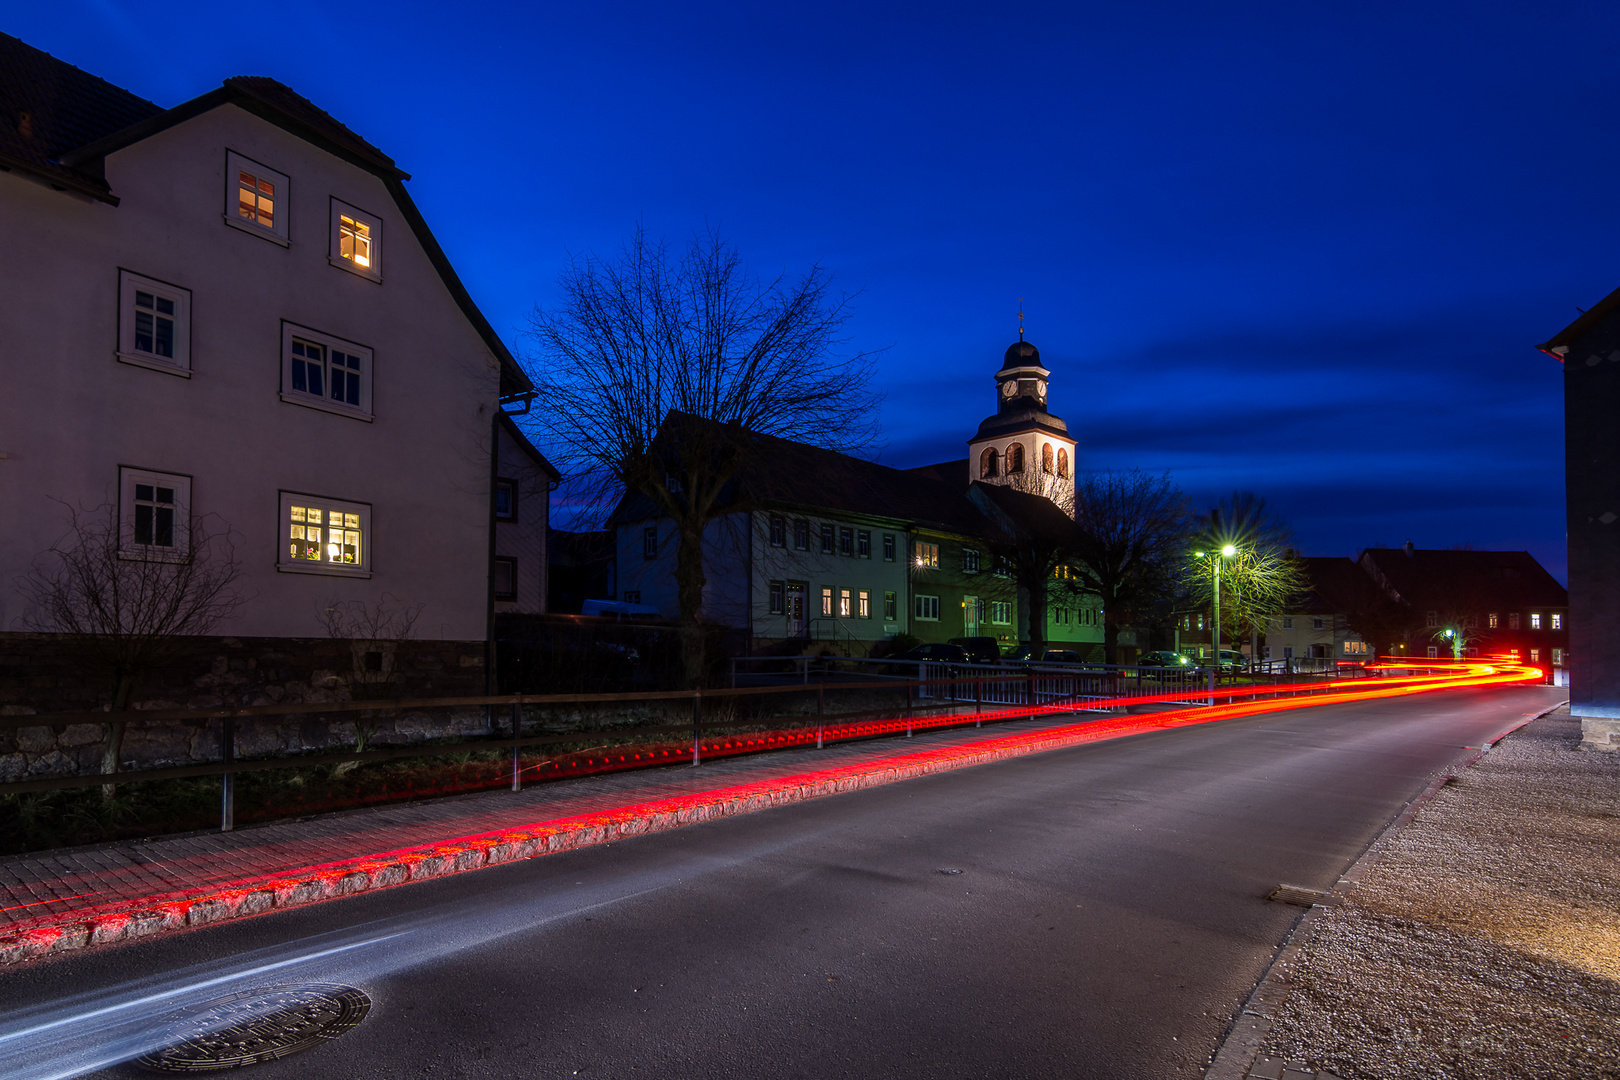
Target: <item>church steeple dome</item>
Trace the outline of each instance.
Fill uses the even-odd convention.
[[[1031,343],[1020,338],[1005,351],[1003,366],[996,374],[999,413],[1005,413],[1013,409],[1028,408],[1032,402],[1039,410],[1045,410],[1047,387],[1050,371],[1042,366],[1038,349]]]
[[[1042,365],[1038,348],[1021,337],[1006,349],[1002,366],[995,374],[997,411],[985,419],[970,442],[969,481],[1010,486],[1045,496],[1072,513],[1076,444],[1063,420],[1047,411],[1048,382],[1051,372]]]

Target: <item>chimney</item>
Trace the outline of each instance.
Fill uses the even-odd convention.
[[[1408,557],[1413,557],[1414,545],[1412,540],[1408,539],[1403,546],[1403,550]]]

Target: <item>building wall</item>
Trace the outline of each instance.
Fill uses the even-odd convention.
[[[1620,718],[1620,443],[1615,434],[1615,417],[1620,414],[1620,315],[1611,315],[1570,346],[1564,364],[1569,609],[1570,689],[1572,715],[1600,718]]]
[[[0,489],[8,523],[0,532],[0,630],[15,630],[25,611],[13,581],[65,534],[65,506],[96,508],[116,499],[119,465],[191,476],[191,511],[233,529],[242,566],[238,589],[250,598],[218,633],[262,637],[320,636],[317,612],[334,599],[421,606],[418,637],[472,640],[485,636],[491,416],[498,394],[498,362],[461,313],[380,180],[233,106],[224,105],[109,156],[105,172],[122,205],[112,207],[0,173],[0,273],[9,301],[1,306]],[[373,349],[372,422],[281,400],[283,319]],[[371,505],[370,576],[281,572],[282,490]],[[120,267],[191,290],[191,378],[117,361]],[[291,240],[287,248],[224,224],[227,148],[290,177],[281,205]],[[327,263],[333,196],[382,218],[381,285]]]
[[[552,478],[502,425],[497,424],[497,472],[499,477],[515,484],[517,496],[515,519],[498,519],[496,525],[496,557],[515,560],[515,597],[509,600],[496,599],[496,613],[544,614],[546,609],[548,562],[549,490]]]
[[[752,635],[758,643],[786,640],[793,634],[787,612],[771,613],[771,582],[804,584],[808,632],[813,642],[860,642],[865,649],[910,627],[907,588],[907,533],[893,522],[856,516],[834,517],[785,509],[752,514]],[[785,542],[779,546],[771,543],[771,518],[781,518]],[[834,551],[828,555],[821,550],[822,526],[833,527]],[[895,619],[884,619],[884,593],[895,593]],[[796,524],[803,521],[809,542],[803,551],[796,546]],[[870,616],[859,616],[859,593],[864,590],[869,594]],[[839,602],[843,591],[850,590],[850,616],[840,616]],[[851,533],[852,555],[843,555],[840,540],[845,529]],[[823,589],[831,589],[832,615],[822,613]],[[884,537],[894,538],[894,559],[884,558]],[[869,537],[870,554],[860,555],[860,535]]]
[[[679,592],[676,578],[678,535],[670,519],[648,519],[618,523],[615,527],[618,598],[654,607],[661,617],[673,620],[679,617]],[[747,514],[728,514],[709,522],[704,535],[704,566],[705,580],[700,618],[713,625],[744,629],[748,626]],[[647,559],[644,532],[652,528],[657,538],[655,557]]]
[[[910,633],[926,642],[941,642],[961,636],[995,636],[1004,646],[1018,641],[1020,609],[1014,580],[993,573],[994,558],[984,541],[942,531],[919,529],[910,533]],[[937,621],[919,617],[918,597],[938,597],[939,617]],[[939,550],[937,567],[926,565],[919,553],[919,545],[936,545]],[[1006,603],[1010,618],[1006,623],[992,620],[990,604]],[[976,626],[968,621],[968,603],[970,599],[979,606],[980,618]],[[969,570],[964,557],[967,552],[978,553],[978,571]]]

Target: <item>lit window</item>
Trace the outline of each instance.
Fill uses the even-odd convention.
[[[821,608],[823,616],[833,616],[833,591],[831,587],[823,587],[821,591]]]
[[[494,499],[494,511],[496,519],[506,521],[517,521],[517,481],[509,479],[498,479],[495,486]]]
[[[1205,616],[1201,613],[1196,616],[1196,627],[1199,631],[1205,629]]]
[[[659,544],[658,531],[656,526],[651,526],[643,528],[643,555],[645,561],[657,560]]]
[[[838,616],[842,618],[849,618],[851,614],[851,590],[847,588],[843,588],[839,590],[838,601]]]
[[[289,571],[341,573],[364,573],[369,571],[369,506],[282,492],[281,497],[284,544],[279,569]]]
[[[372,351],[366,347],[305,328],[283,323],[283,351],[282,400],[362,419],[370,419],[372,396]]]
[[[493,588],[494,598],[498,600],[516,600],[517,590],[517,562],[514,558],[498,557],[493,560]]]
[[[783,581],[770,581],[769,586],[769,613],[779,615],[784,613],[784,599],[785,587]]]
[[[116,355],[119,361],[190,377],[190,291],[120,270],[119,340]]]
[[[1520,628],[1520,614],[1517,612],[1511,612],[1508,617],[1509,619],[1509,629],[1516,630]]]
[[[1487,622],[1488,628],[1493,629],[1498,628],[1499,622],[1499,617],[1497,613],[1492,612],[1487,615]]]
[[[871,617],[871,600],[869,591],[865,590],[860,590],[857,595],[857,599],[858,605],[857,610],[859,618],[868,619]]]
[[[799,519],[794,521],[794,548],[806,552],[809,548],[809,523],[805,520]]]
[[[356,273],[371,280],[380,281],[382,224],[379,218],[333,198],[331,202],[331,251],[329,262],[333,265]]]
[[[778,515],[772,515],[769,520],[769,542],[772,547],[786,547],[786,523],[784,518]]]
[[[915,607],[914,614],[916,619],[924,621],[939,621],[939,597],[918,595],[915,599]]]
[[[1540,613],[1531,613],[1529,617],[1530,621],[1530,629],[1539,631],[1542,627],[1542,617]]]
[[[1550,629],[1555,630],[1559,630],[1563,628],[1562,621],[1562,613],[1552,613],[1550,616]]]
[[[916,565],[920,567],[939,568],[939,544],[917,542],[916,547]]]
[[[977,549],[965,548],[962,552],[962,568],[964,573],[975,574],[979,572],[981,567],[981,554]]]
[[[839,554],[845,557],[854,557],[854,539],[853,530],[849,528],[840,528],[839,533]]]
[[[884,596],[884,620],[892,622],[897,619],[897,600],[896,593],[892,591],[885,591]]]
[[[835,527],[830,524],[823,524],[821,528],[821,553],[826,554],[831,554],[835,553]]]
[[[895,537],[891,534],[885,534],[883,537],[883,557],[886,562],[894,562],[896,555],[896,544]]]
[[[1540,648],[1531,648],[1529,651],[1529,661],[1532,663],[1540,663]]]
[[[1057,475],[1061,478],[1067,478],[1069,474],[1069,456],[1066,448],[1059,448],[1057,452]]]
[[[1564,663],[1564,649],[1555,647],[1551,650],[1552,656],[1552,663],[1556,666],[1562,666]]]
[[[234,152],[228,152],[225,222],[288,247],[288,221],[285,207],[289,182],[287,176]]]
[[[866,531],[862,531],[857,534],[857,554],[859,558],[871,559],[871,533]]]
[[[120,529],[118,552],[125,558],[164,558],[184,555],[189,548],[189,477],[122,467],[119,471],[120,489]]]

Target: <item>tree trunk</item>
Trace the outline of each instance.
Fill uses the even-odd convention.
[[[1104,634],[1105,664],[1111,666],[1117,665],[1119,661],[1118,657],[1119,649],[1118,641],[1119,629],[1114,619],[1108,616],[1105,611],[1103,630]]]
[[[1028,597],[1028,607],[1026,619],[1028,629],[1027,642],[1031,651],[1031,659],[1037,661],[1043,659],[1046,646],[1045,628],[1048,600],[1048,592],[1044,576],[1040,576],[1029,584],[1027,589]]]
[[[678,631],[680,646],[683,683],[688,688],[696,688],[702,685],[705,673],[705,649],[700,617],[705,582],[701,531],[682,527],[679,531],[679,544],[676,561],[679,613]]]
[[[117,774],[120,770],[122,744],[127,724],[125,720],[118,720],[107,723],[104,737],[101,770],[102,774]],[[116,677],[112,706],[113,713],[122,713],[130,708],[135,680],[132,674],[121,672]],[[116,784],[104,784],[101,788],[103,800],[112,800],[116,794]]]

